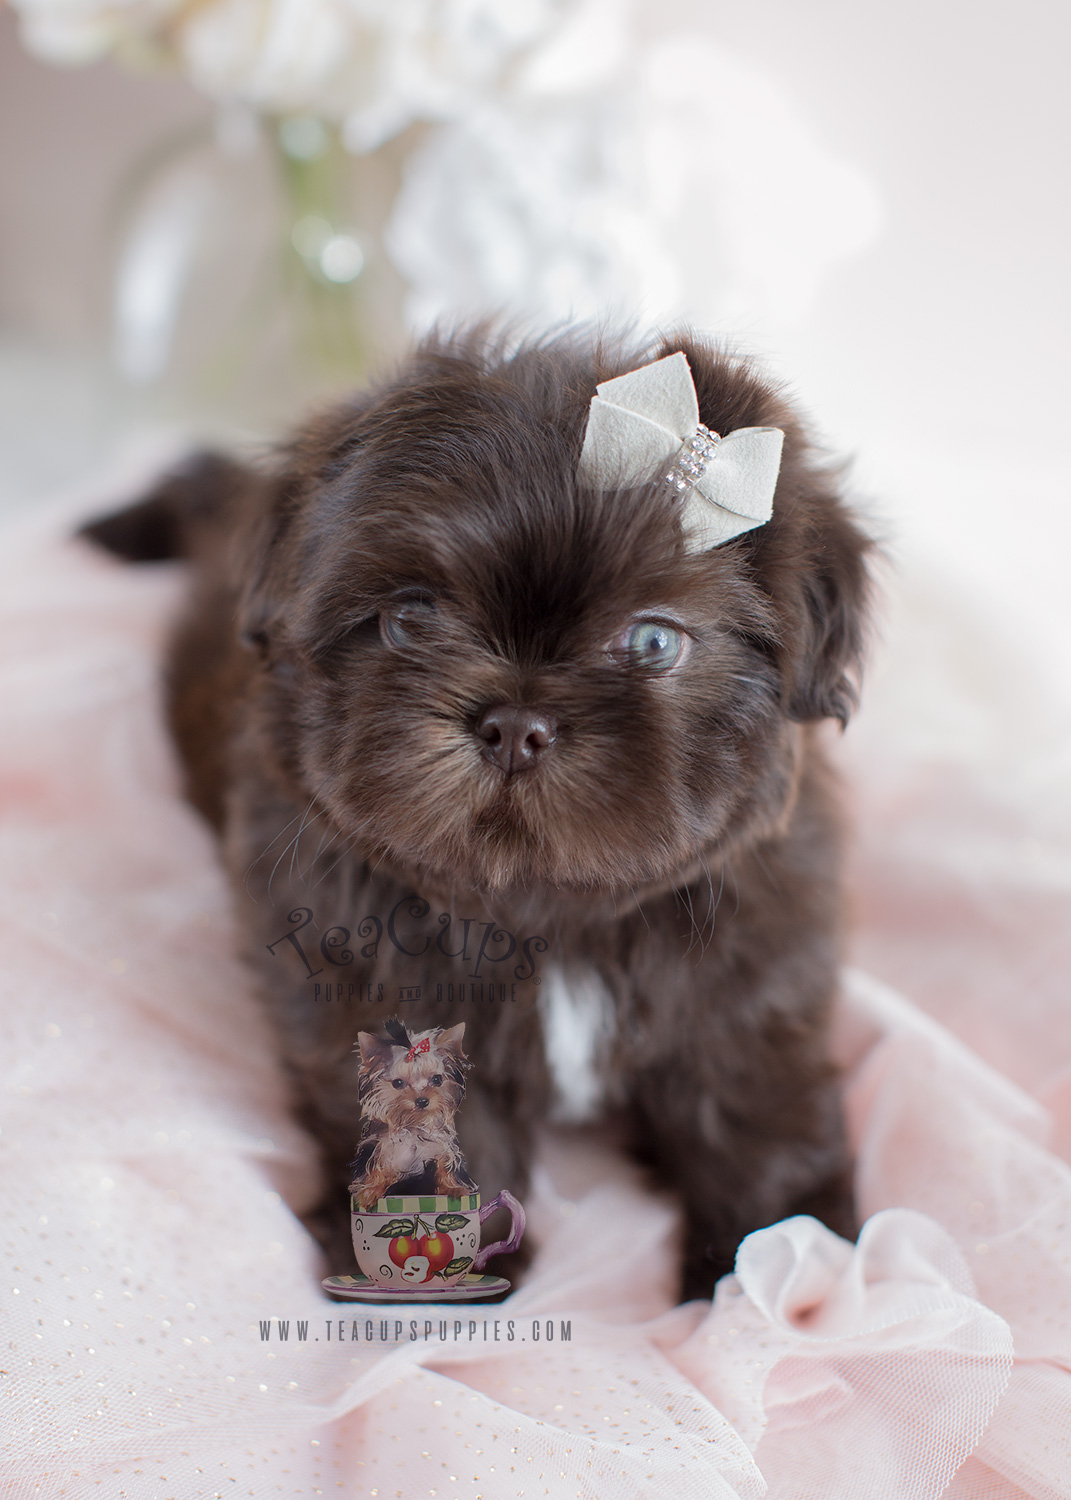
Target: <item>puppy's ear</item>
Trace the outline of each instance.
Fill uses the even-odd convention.
[[[834,493],[826,492],[807,496],[795,566],[783,580],[789,587],[782,606],[783,632],[781,648],[786,710],[792,718],[803,722],[835,717],[844,727],[856,704],[870,599],[870,584],[866,560],[873,547]]]
[[[772,520],[728,544],[748,556],[753,575],[773,606],[774,637],[760,630],[756,639],[778,667],[785,711],[796,721],[812,721],[833,717],[845,724],[855,704],[869,597],[867,560],[872,544],[852,519],[838,492],[838,473],[817,463],[806,429],[781,392],[744,359],[710,347],[695,338],[673,338],[662,347],[663,355],[681,349],[689,359],[704,424],[723,435],[750,426],[771,426],[784,431],[784,445]]]
[[[219,536],[227,530],[243,491],[254,477],[245,467],[221,455],[206,451],[194,454],[160,477],[146,496],[128,508],[82,526],[78,534],[129,562],[153,562],[196,557],[200,552],[219,546]]]
[[[259,489],[244,508],[231,558],[233,579],[238,596],[237,623],[241,642],[266,660],[271,660],[282,631],[285,601],[293,601],[309,582],[304,575],[306,559],[299,544],[302,514],[309,495],[318,485],[336,480],[344,473],[362,444],[361,420],[371,398],[361,393],[308,422],[291,442],[277,450],[275,473],[259,475]]]
[[[242,515],[235,537],[230,559],[232,576],[238,599],[236,619],[240,641],[267,662],[271,657],[282,614],[282,602],[287,596],[291,566],[284,540],[293,520],[297,482],[293,475],[283,474],[265,480],[255,498]]]
[[[776,665],[781,683],[781,705],[791,719],[807,723],[833,717],[845,726],[857,701],[857,687],[866,635],[870,590],[867,562],[873,546],[838,495],[833,473],[809,466],[806,441],[787,411],[779,424],[787,428],[784,458],[771,521],[741,539],[750,552],[753,575],[772,605],[772,634],[766,634],[761,647]]]
[[[459,1057],[463,1056],[462,1045],[466,1023],[462,1022],[441,1032],[436,1043],[437,1050],[444,1052],[450,1052]]]
[[[382,1042],[371,1033],[361,1031],[358,1035],[358,1045],[362,1061],[366,1065],[373,1062],[382,1049]]]

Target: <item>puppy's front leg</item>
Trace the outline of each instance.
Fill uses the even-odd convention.
[[[436,1170],[435,1189],[436,1193],[451,1196],[458,1196],[472,1192],[471,1185],[464,1182],[452,1172],[440,1167]]]
[[[355,1182],[350,1184],[351,1192],[355,1198],[359,1207],[368,1212],[375,1209],[379,1199],[386,1195],[394,1180],[394,1174],[379,1167],[371,1166],[359,1183]]]
[[[458,1133],[467,1170],[486,1201],[505,1188],[520,1197],[528,1190],[533,1121],[518,1110],[504,1107],[498,1091],[486,1088],[475,1072],[470,1078],[463,1108],[458,1117]]]
[[[478,1186],[484,1203],[506,1188],[523,1203],[529,1184],[529,1173],[536,1125],[543,1117],[545,1107],[541,1101],[545,1091],[541,1052],[534,1053],[530,1047],[513,1051],[517,1069],[514,1075],[485,1080],[475,1068],[470,1078],[464,1105],[458,1116],[458,1133],[468,1174]],[[513,1279],[531,1259],[532,1248],[526,1239],[516,1253],[489,1261],[486,1271]],[[487,1243],[507,1237],[508,1215],[504,1208],[488,1219],[482,1238]]]
[[[748,1233],[796,1213],[812,1213],[845,1237],[855,1236],[848,1154],[840,1112],[839,1091],[826,1069],[817,1077],[786,1077],[781,1071],[750,1069],[748,1079],[716,1070],[678,1070],[664,1067],[652,1070],[638,1081],[634,1119],[636,1153],[654,1169],[659,1186],[672,1186],[682,1198],[686,1220],[682,1287],[685,1298],[711,1296],[716,1280],[733,1269],[738,1244]]]

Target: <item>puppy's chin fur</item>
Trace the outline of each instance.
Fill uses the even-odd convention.
[[[816,456],[792,408],[747,364],[685,337],[648,350],[573,335],[509,352],[476,335],[422,348],[398,378],[313,420],[263,473],[207,458],[171,479],[134,514],[95,527],[96,537],[131,556],[183,551],[198,564],[195,600],[170,659],[170,713],[195,801],[221,830],[261,964],[304,1111],[344,1191],[356,1091],[350,1050],[357,1021],[310,1004],[262,955],[296,905],[377,911],[415,890],[450,911],[512,912],[551,933],[562,973],[595,973],[613,999],[615,1035],[598,1064],[638,1154],[684,1193],[689,1215],[686,1287],[705,1290],[744,1232],[808,1203],[845,1228],[844,1145],[825,1039],[840,923],[835,801],[812,725],[850,715],[863,632],[867,543],[837,495],[837,475]],[[722,434],[753,425],[783,429],[784,455],[770,522],[698,557],[686,552],[678,506],[659,485],[595,494],[575,480],[589,402],[597,384],[680,348],[689,358],[704,424]],[[467,1015],[473,1062],[465,1150],[482,1188],[523,1190],[531,1134],[552,1103],[536,1006]],[[518,707],[551,727],[524,770],[507,773],[489,750],[484,718],[496,704]],[[631,623],[648,619],[680,632],[686,648],[673,668],[656,672],[619,650]],[[330,977],[363,985],[401,982],[381,953],[366,960],[357,952]],[[273,874],[289,848],[290,881]],[[421,959],[429,991],[442,975]],[[412,1022],[437,1024],[429,1005]]]
[[[391,872],[399,882],[448,907],[467,893],[483,897],[489,909],[546,918],[582,903],[589,912],[624,910],[648,897],[682,886],[731,855],[738,846],[773,836],[789,822],[798,792],[805,735],[799,725],[774,725],[753,785],[738,788],[698,814],[678,780],[660,769],[665,759],[653,745],[651,784],[644,802],[634,806],[627,781],[603,788],[579,766],[503,781],[501,774],[473,761],[468,745],[458,755],[459,766],[431,768],[423,779],[431,806],[412,805],[412,787],[400,788],[393,803],[400,826],[377,844],[375,823],[364,832],[350,805],[323,798],[339,828],[353,830],[353,842],[366,862]]]

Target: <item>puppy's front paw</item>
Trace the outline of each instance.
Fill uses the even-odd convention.
[[[463,1181],[452,1173],[438,1172],[436,1176],[436,1192],[441,1195],[458,1196],[470,1193],[474,1190],[470,1181]]]
[[[379,1177],[367,1177],[351,1183],[349,1190],[358,1208],[368,1212],[374,1210],[379,1199],[384,1195],[389,1184],[385,1178]]]

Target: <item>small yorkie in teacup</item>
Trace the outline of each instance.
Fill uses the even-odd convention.
[[[372,1211],[381,1198],[411,1194],[459,1196],[474,1191],[456,1135],[455,1114],[465,1094],[465,1072],[470,1065],[461,1048],[465,1024],[410,1033],[397,1018],[386,1021],[383,1036],[361,1031],[358,1037],[360,1056],[358,1095],[362,1113],[361,1134],[352,1168],[350,1191],[356,1207]]]

